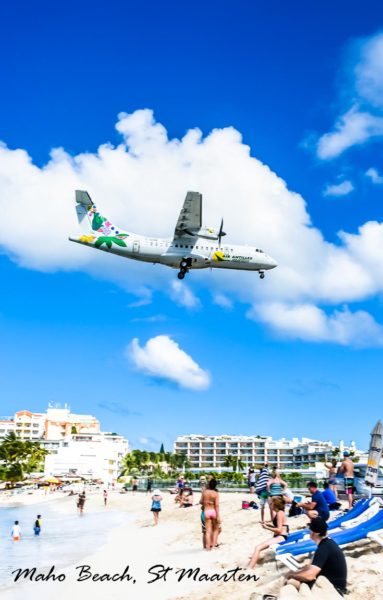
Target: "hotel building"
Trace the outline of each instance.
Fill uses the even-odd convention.
[[[330,460],[334,457],[333,452],[336,446],[330,441],[317,441],[306,438],[298,439],[299,438],[274,440],[270,437],[261,436],[223,435],[216,436],[194,435],[184,435],[177,437],[174,443],[174,452],[185,455],[191,464],[191,470],[211,470],[220,471],[231,470],[224,466],[225,456],[230,455],[240,458],[245,464],[246,468],[252,465],[259,465],[266,463],[281,469],[299,469],[313,466],[317,463]],[[347,449],[361,455],[363,453],[356,451],[354,441]],[[341,453],[345,448],[344,443],[340,442],[338,446]]]
[[[13,417],[5,417],[0,420],[0,443],[8,433],[13,432],[23,440],[36,441],[50,452],[45,458],[44,472],[45,476],[56,476],[73,475],[91,479],[98,479],[106,483],[116,481],[121,471],[123,458],[129,451],[128,440],[118,434],[101,432],[99,420],[95,416],[72,413],[67,405],[63,408],[49,405],[45,413],[35,413],[25,410],[17,411]]]
[[[27,410],[17,411],[13,417],[4,418],[0,420],[0,442],[8,433],[12,431],[19,437],[24,440],[38,441],[43,440],[57,440],[62,439],[73,433],[98,433],[100,430],[100,424],[96,417],[89,415],[80,415],[72,413],[67,405],[63,408],[59,408],[52,406],[48,406],[46,413],[34,413]]]

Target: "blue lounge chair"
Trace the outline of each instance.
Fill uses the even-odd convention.
[[[383,510],[379,510],[377,514],[370,519],[352,528],[334,532],[330,537],[339,545],[343,545],[367,538],[369,533],[383,529]],[[276,555],[287,554],[295,556],[316,551],[317,545],[310,539],[288,544],[279,544],[276,549]]]
[[[361,499],[356,503],[351,510],[328,522],[328,529],[330,530],[339,527],[344,523],[349,520],[356,518],[362,514],[372,503],[372,499]],[[306,529],[294,532],[289,535],[286,541],[282,542],[283,545],[300,540],[311,532],[307,527]]]

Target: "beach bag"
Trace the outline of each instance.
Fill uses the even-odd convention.
[[[253,509],[257,509],[259,508],[257,503],[255,501],[251,501],[249,504],[249,507]]]
[[[289,510],[288,516],[291,517],[300,515],[303,513],[303,509],[300,507],[298,507],[296,502],[294,501],[293,501]]]
[[[242,509],[249,509],[250,507],[249,502],[247,501],[242,501]]]

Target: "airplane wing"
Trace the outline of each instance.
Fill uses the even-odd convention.
[[[200,230],[202,221],[202,195],[198,192],[192,192],[188,191],[176,225],[174,238],[185,237],[185,235],[193,236],[196,232]]]

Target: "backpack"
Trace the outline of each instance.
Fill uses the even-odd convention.
[[[297,502],[293,500],[290,508],[288,516],[291,517],[300,515],[303,513],[303,509],[302,508],[297,506]]]

